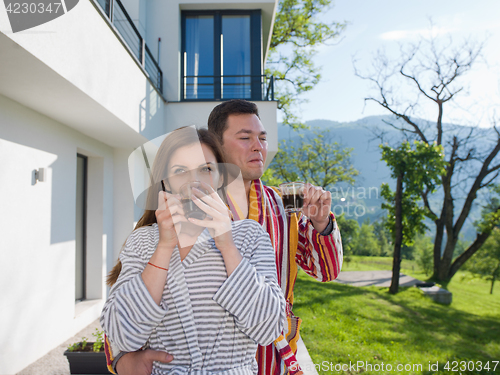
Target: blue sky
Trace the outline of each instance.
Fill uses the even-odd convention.
[[[334,45],[321,46],[314,62],[322,67],[323,80],[306,97],[310,102],[301,105],[301,113],[304,120],[323,119],[339,121],[353,121],[366,116],[373,115],[387,114],[385,110],[374,103],[365,104],[363,99],[371,92],[367,82],[355,77],[352,61],[354,55],[361,70],[368,69],[371,64],[371,57],[377,50],[382,49],[390,56],[397,56],[400,43],[416,42],[419,37],[428,35],[431,17],[435,32],[441,36],[450,35],[456,43],[468,37],[481,41],[487,40],[483,53],[483,58],[478,61],[474,70],[468,73],[464,82],[467,89],[467,95],[462,95],[462,100],[445,114],[445,120],[450,121],[488,126],[494,106],[500,107],[500,0],[378,0],[336,0],[333,8],[322,16],[324,20],[345,21],[349,22],[341,41]],[[427,108],[426,115],[421,117],[434,118],[433,108]],[[467,111],[459,109],[466,107]],[[500,116],[500,109],[496,114]]]

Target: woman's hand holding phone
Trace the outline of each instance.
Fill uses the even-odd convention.
[[[179,195],[170,194],[166,192],[160,191],[158,198],[158,208],[155,212],[159,230],[159,237],[158,248],[173,251],[178,241],[177,233],[179,233],[181,222],[186,222]]]
[[[142,274],[142,278],[151,296],[159,306],[161,301],[166,280],[171,257],[174,249],[178,241],[176,230],[176,226],[180,226],[182,221],[186,222],[180,202],[177,196],[161,191],[158,197],[158,208],[155,213],[159,231],[159,241],[156,250],[151,257]]]

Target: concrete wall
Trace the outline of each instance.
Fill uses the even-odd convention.
[[[0,227],[2,231],[0,238],[0,285],[2,289],[0,296],[0,374],[13,374],[19,371],[80,330],[98,317],[106,296],[105,277],[107,260],[114,258],[114,241],[123,242],[126,235],[116,228],[112,217],[119,217],[125,230],[131,231],[133,207],[126,199],[121,199],[121,205],[114,205],[116,182],[128,180],[128,171],[114,166],[126,164],[125,151],[119,151],[0,95]],[[75,210],[76,188],[76,153],[88,155],[88,177],[87,260],[87,293],[90,300],[75,305]],[[45,182],[35,182],[33,172],[40,167],[47,168]]]

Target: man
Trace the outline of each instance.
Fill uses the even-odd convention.
[[[259,367],[259,375],[277,375],[288,370],[294,373],[297,369],[293,368],[300,324],[301,320],[292,314],[293,290],[299,266],[308,274],[321,281],[329,281],[335,279],[339,273],[342,265],[342,248],[340,235],[334,216],[330,211],[331,203],[331,193],[307,183],[301,216],[285,214],[281,198],[275,189],[263,185],[260,179],[264,171],[264,166],[267,154],[267,134],[260,120],[257,105],[243,100],[229,100],[215,107],[209,117],[208,124],[209,130],[217,134],[222,143],[227,162],[237,165],[241,170],[245,187],[245,192],[233,192],[228,195],[229,205],[235,220],[252,219],[260,223],[270,236],[275,251],[278,280],[287,301],[287,314],[288,322],[284,331],[285,337],[266,347],[259,347],[256,356]],[[168,362],[172,360],[171,356],[164,352],[147,351],[124,354],[115,363],[118,375],[150,374],[153,360]]]

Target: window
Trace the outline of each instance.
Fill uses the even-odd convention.
[[[183,100],[220,100],[236,98],[256,100],[262,100],[262,55],[261,14],[259,9],[255,11],[223,11],[183,12],[182,19],[182,71],[181,96]]]
[[[86,300],[86,259],[87,255],[86,246],[86,239],[87,235],[86,231],[87,209],[87,157],[77,153],[77,169],[76,192],[76,234],[75,243],[76,247],[75,264],[75,301]]]

